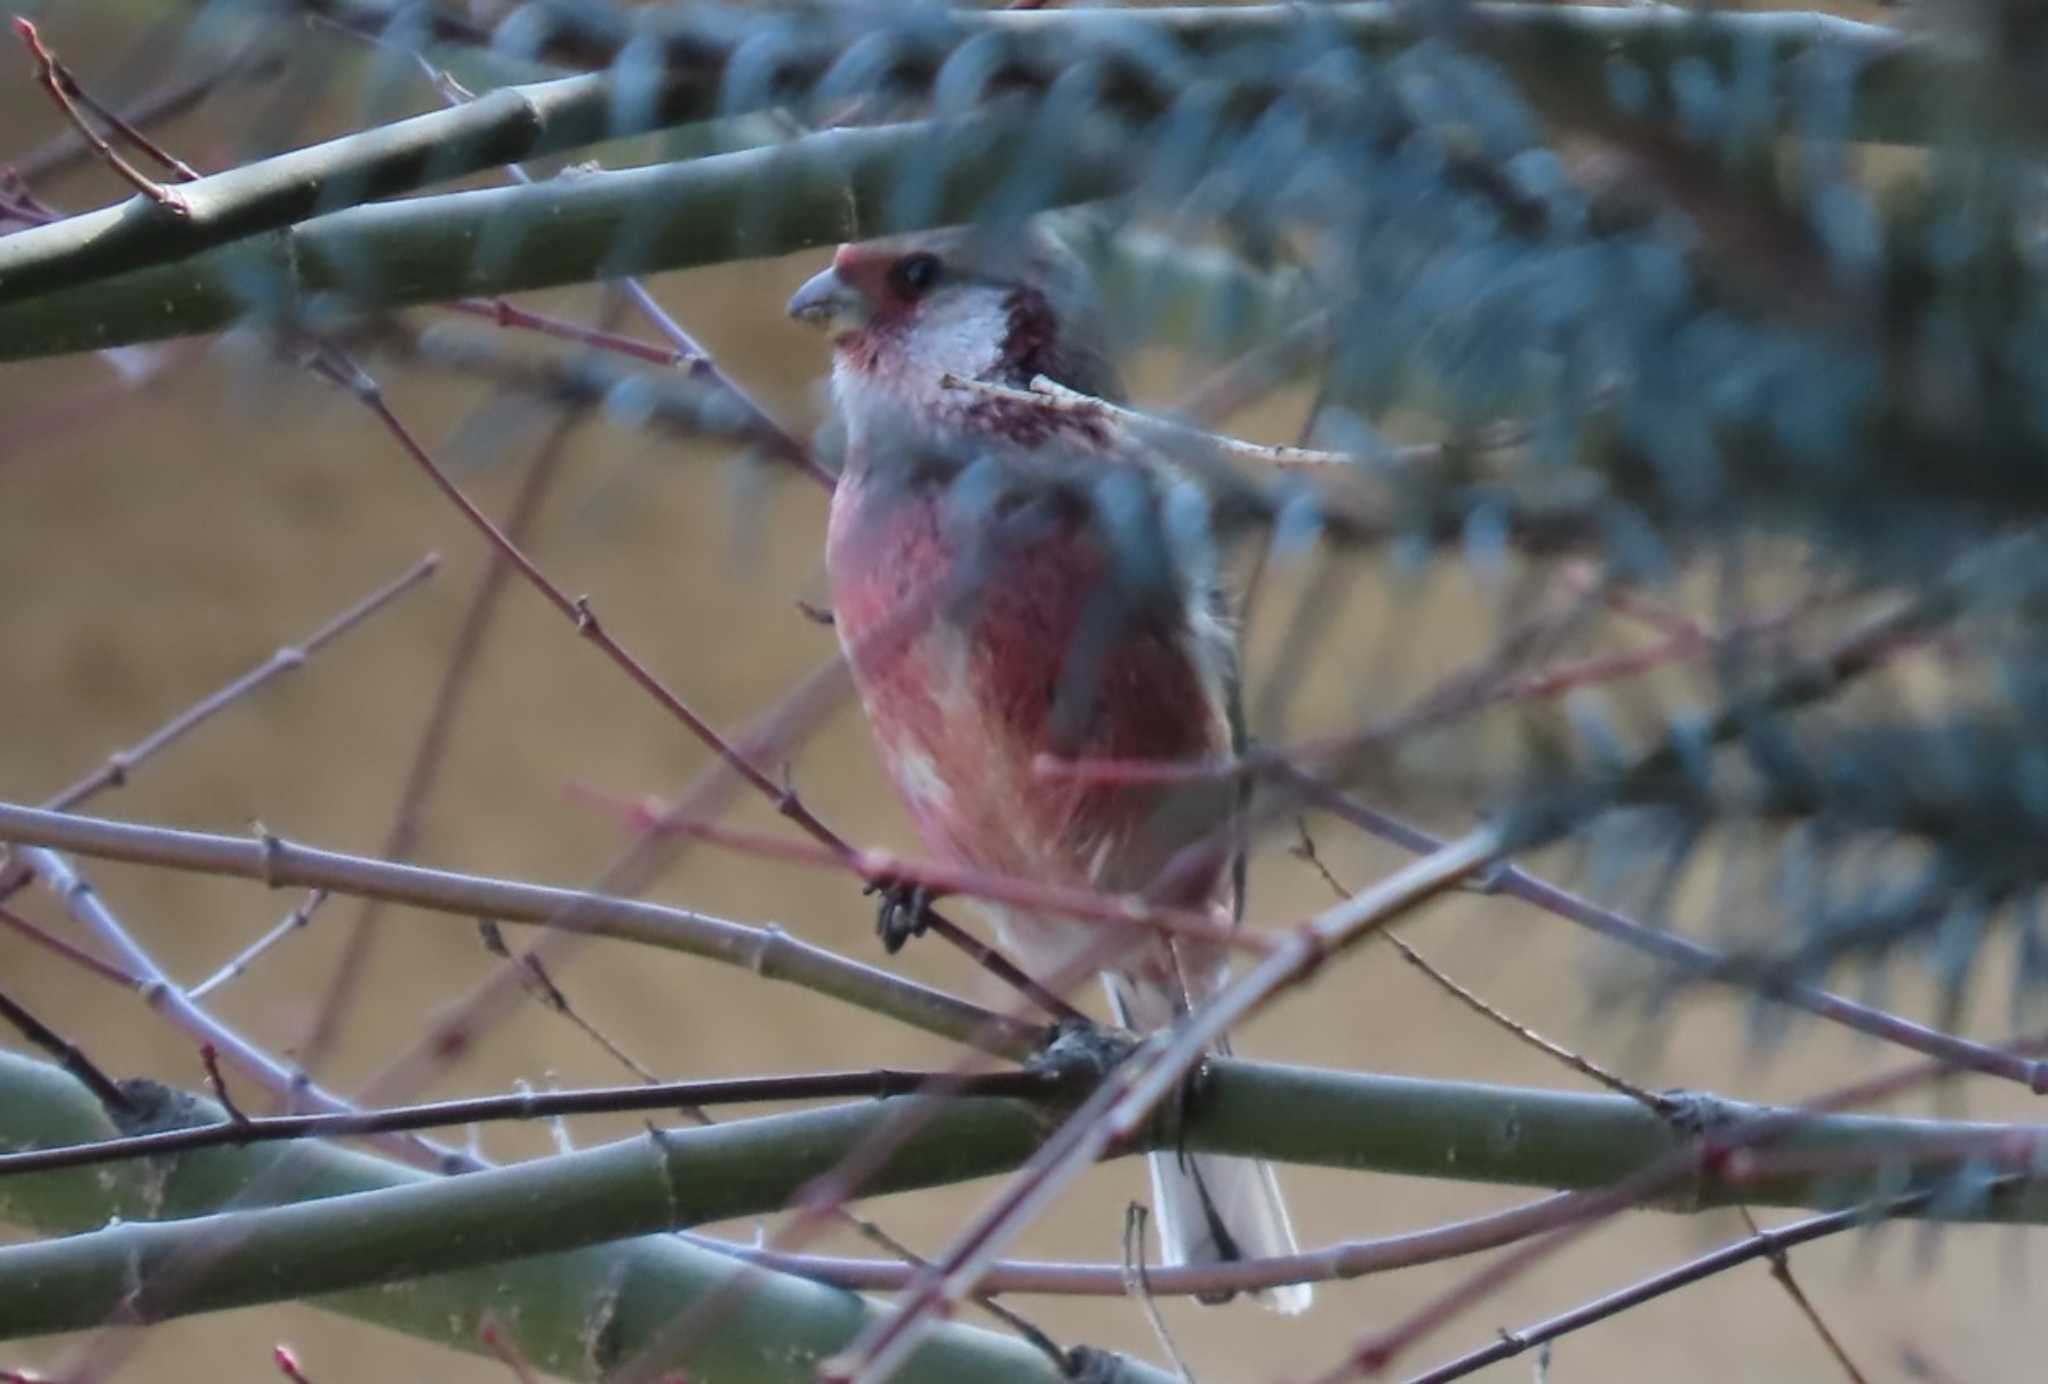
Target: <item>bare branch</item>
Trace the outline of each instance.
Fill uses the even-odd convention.
[[[94,130],[79,105],[89,103],[105,115],[95,102],[88,102],[73,76],[44,45],[33,22],[16,15],[12,24],[37,68],[37,79],[55,104],[97,154],[118,175],[150,201],[181,220],[190,217],[190,209],[179,192],[155,182],[131,164]],[[180,179],[195,179],[200,175],[160,151],[138,133],[116,122],[117,130],[158,159],[172,166]]]
[[[111,754],[101,766],[51,797],[44,806],[59,811],[76,807],[105,789],[123,786],[136,768],[227,708],[285,674],[295,671],[318,653],[432,577],[440,569],[440,555],[431,553],[322,625],[298,643],[281,646],[269,658],[181,712],[129,747]]]
[[[949,1038],[1008,1056],[1028,1055],[1040,1045],[1042,1030],[805,943],[776,928],[749,927],[704,914],[630,899],[449,872],[317,850],[272,836],[261,840],[176,831],[0,804],[0,840],[264,882],[272,887],[306,887],[397,902],[473,920],[478,917],[548,925],[579,933],[635,940],[740,967],[770,979],[786,980]]]

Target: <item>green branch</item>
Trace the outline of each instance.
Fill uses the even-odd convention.
[[[826,23],[814,34],[784,34],[770,72],[738,94],[726,85],[735,37],[688,34],[650,42],[660,64],[499,89],[470,104],[342,137],[179,186],[182,213],[142,195],[116,206],[0,238],[0,303],[56,299],[71,312],[106,310],[122,300],[62,293],[62,289],[116,284],[166,318],[154,334],[215,329],[248,311],[277,310],[281,290],[368,289],[370,306],[643,271],[788,250],[874,223],[869,219],[795,235],[771,212],[765,248],[731,233],[687,250],[670,238],[661,251],[631,245],[620,262],[607,262],[603,246],[571,258],[576,271],[485,281],[464,275],[468,260],[491,260],[478,220],[449,235],[439,257],[419,248],[398,257],[374,238],[367,257],[349,266],[345,236],[197,263],[189,257],[333,212],[516,161],[765,105],[800,101],[871,28]],[[1706,61],[1728,77],[1742,60],[1768,59],[1772,73],[1790,73],[1789,59],[1820,48],[1849,61],[1858,138],[1919,140],[1960,79],[1954,61],[1886,29],[1810,14],[1695,14],[1671,8],[1476,6],[1464,16],[1459,36],[1555,100],[1586,101],[1620,61],[1655,77],[1682,62]],[[1168,107],[1176,95],[1149,66],[1149,41],[1177,45],[1187,59],[1218,57],[1234,48],[1327,33],[1368,52],[1400,48],[1418,36],[1406,7],[1362,3],[1305,13],[1290,5],[1102,13],[1061,10],[956,17],[943,35],[899,33],[891,87],[928,90],[952,55],[992,34],[1008,48],[979,88],[985,93],[1047,87],[1062,68],[1087,55],[1109,65],[1104,89],[1126,113],[1146,118]],[[107,324],[91,339],[69,344],[47,333],[21,342],[22,323],[9,317],[0,334],[15,357],[150,339],[141,322]],[[1042,203],[1104,194],[1122,182],[1087,167],[1040,190]],[[669,187],[658,168],[609,187],[652,215]],[[438,276],[387,297],[375,293],[376,272],[405,268]],[[1789,90],[1774,90],[1771,125],[1782,129],[1791,105]],[[158,279],[125,276],[181,261],[189,273]],[[958,219],[974,201],[949,200],[928,219]],[[298,283],[293,250],[314,256]],[[775,201],[812,189],[775,187]],[[522,245],[546,223],[524,223]]]
[[[575,1153],[443,1180],[417,1176],[320,1145],[201,1150],[139,1163],[0,1179],[0,1216],[54,1231],[124,1221],[65,1239],[0,1250],[0,1338],[88,1326],[121,1307],[146,1319],[360,1289],[781,1209],[920,1097],[810,1110],[634,1139]],[[1218,1060],[1180,1132],[1153,1130],[1150,1146],[1178,1137],[1191,1149],[1330,1166],[1473,1181],[1583,1189],[1609,1187],[1690,1147],[1692,1135],[1631,1098],[1281,1067]],[[1702,1171],[1659,1203],[1684,1210],[1728,1202],[1835,1207],[1917,1186],[1940,1186],[1964,1155],[2012,1146],[2036,1132],[2010,1126],[1818,1114],[1777,1133],[1771,1150],[1810,1157],[1822,1171],[1740,1180]],[[878,1194],[953,1183],[1010,1170],[1032,1154],[1060,1107],[984,1097],[936,1106],[862,1191]],[[83,1088],[52,1067],[0,1054],[0,1144],[34,1146],[108,1137]],[[2048,1196],[2030,1191],[1991,1199],[1933,1198],[1934,1211],[1953,1219],[2048,1220]],[[1724,1133],[1786,1112],[1698,1098],[1696,1124]],[[202,1102],[171,1092],[161,1124],[220,1118]],[[201,1275],[157,1271],[194,1255],[212,1263]],[[131,1296],[137,1273],[164,1286]],[[702,1287],[713,1269],[693,1259],[694,1283]],[[1852,1170],[1882,1161],[1882,1182]]]
[[[324,307],[362,312],[468,295],[483,296],[795,251],[900,226],[966,220],[1031,159],[1036,145],[1018,126],[992,123],[834,130],[783,145],[694,161],[360,207],[158,267],[142,269],[0,306],[0,360],[50,355],[223,329],[245,319],[290,321]],[[1074,150],[1051,178],[1036,176],[1041,206],[1091,200],[1117,190],[1130,149]],[[913,169],[931,181],[931,197],[908,217],[897,195]]]
[[[724,1288],[743,1267],[729,1256],[667,1236],[517,1259],[313,1297],[315,1305],[468,1351],[480,1352],[479,1332],[487,1317],[509,1332],[536,1367],[552,1375],[595,1382],[654,1343],[680,1313]],[[466,1179],[438,1180],[384,1161],[323,1145],[291,1149],[215,1150],[170,1160],[0,1180],[0,1218],[54,1234],[93,1233],[58,1244],[91,1243],[109,1219],[182,1218],[186,1233],[220,1225],[211,1215],[255,1186],[299,1202],[362,1193],[334,1206],[377,1205],[373,1198],[449,1189]],[[816,1364],[849,1342],[876,1308],[852,1293],[782,1274],[755,1270],[707,1330],[692,1361],[692,1377],[708,1384],[809,1384]],[[114,1132],[86,1089],[53,1067],[0,1052],[0,1146],[47,1145],[106,1138]],[[900,1378],[904,1384],[950,1384],[969,1379],[997,1384],[1059,1384],[1061,1377],[1042,1354],[1016,1339],[959,1326],[944,1327]],[[1169,1384],[1170,1375],[1126,1359],[1115,1376],[1117,1384]],[[245,1244],[208,1275],[200,1288],[259,1263]],[[220,1111],[204,1102],[173,1095],[186,1119],[218,1119]],[[11,1311],[14,1296],[0,1288],[11,1335],[42,1328]],[[511,1213],[516,1222],[555,1218],[527,1206]],[[118,1305],[117,1291],[88,1322],[103,1320]],[[296,1273],[288,1258],[269,1265],[275,1273]]]

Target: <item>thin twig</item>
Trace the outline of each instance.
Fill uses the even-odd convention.
[[[692,378],[715,386],[739,407],[747,419],[747,432],[763,450],[796,467],[830,492],[837,480],[817,462],[810,448],[720,367],[715,358],[658,301],[638,278],[629,277],[612,281],[630,304],[672,344],[672,358],[665,362],[683,367]],[[415,61],[452,105],[474,100],[474,94],[443,69],[414,54]],[[507,176],[521,185],[531,185],[535,179],[517,163],[504,166]],[[513,324],[548,330],[540,321],[518,309],[509,309],[527,319]]]
[[[142,984],[138,978],[40,927],[4,906],[0,906],[0,925],[5,925],[37,945],[49,950],[90,973],[129,989],[140,989]],[[27,878],[25,871],[21,877]]]
[[[829,849],[851,858],[854,848],[816,816],[800,799],[745,756],[603,627],[587,597],[571,598],[459,488],[387,404],[377,382],[352,361],[336,352],[324,351],[308,362],[314,371],[355,395],[379,420],[413,462],[501,556],[513,566],[584,637],[716,755],[723,765],[775,805],[780,813]],[[1028,994],[1058,1019],[1075,1018],[1074,1009],[1007,961],[987,968],[1007,984]],[[994,950],[978,944],[970,954],[987,964]],[[949,924],[940,931],[967,936]]]
[[[658,1083],[661,1078],[578,1012],[549,973],[541,958],[532,952],[516,955],[506,943],[498,926],[489,919],[479,920],[479,931],[486,951],[503,961],[514,961],[526,971],[530,991],[549,1009],[569,1021],[616,1061],[645,1083]],[[703,1119],[700,1111],[692,1117]]]
[[[1481,1369],[1749,1261],[1784,1253],[1789,1248],[1924,1206],[1935,1194],[1922,1190],[1876,1206],[1862,1205],[1805,1219],[1779,1229],[1756,1232],[1750,1236],[1565,1313],[1521,1329],[1501,1332],[1497,1341],[1429,1371],[1409,1377],[1404,1384],[1450,1384]],[[1332,1384],[1355,1377],[1353,1369],[1342,1369],[1322,1377],[1316,1384]]]
[[[1683,1110],[1682,1103],[1639,1087],[1527,1027],[1444,973],[1390,927],[1383,932],[1402,957],[1460,1003],[1523,1042],[1608,1089],[1632,1099],[1667,1119]],[[1299,840],[1289,853],[1312,867],[1339,898],[1348,898],[1355,892],[1341,882],[1320,855],[1304,821],[1297,819]]]
[[[388,860],[412,858],[450,749],[461,713],[511,577],[510,563],[493,551],[467,603],[402,781],[393,815],[378,853]],[[298,1047],[301,1064],[309,1071],[319,1070],[340,1034],[367,972],[381,933],[381,903],[364,899],[356,910],[337,959]],[[552,424],[526,469],[505,517],[506,533],[515,542],[523,542],[535,527],[567,459],[569,439],[583,415],[580,410],[565,413]]]
[[[1918,1085],[1946,1083],[1965,1073],[1959,1068],[1937,1060],[1917,1064],[1840,1087],[1812,1100],[1733,1125],[1710,1127],[1677,1151],[1609,1185],[1567,1194],[1574,1213],[1433,1297],[1392,1326],[1359,1341],[1342,1364],[1316,1382],[1328,1384],[1360,1374],[1380,1373],[1418,1340],[1621,1211],[1637,1206],[1690,1178],[1761,1159],[1756,1151],[1800,1128],[1817,1115],[1854,1108],[1891,1098]],[[1955,1141],[1951,1150],[1965,1156],[2006,1151],[2024,1167],[2030,1166],[2036,1140],[2024,1132],[2009,1131],[1996,1140]],[[1909,1214],[1926,1206],[1936,1193],[1930,1189],[1884,1204],[1883,1215]],[[2014,1044],[2014,1049],[2038,1051],[2048,1046],[2048,1038],[2037,1037]],[[1868,1161],[1881,1162],[1896,1155],[1896,1148],[1873,1150]],[[1864,1206],[1844,1215],[1869,1218],[1871,1209]]]
[[[443,310],[484,318],[501,327],[528,330],[553,338],[663,366],[684,366],[691,358],[677,348],[658,345],[619,333],[589,326],[521,308],[502,298],[464,298],[441,304]]]
[[[1123,1241],[1123,1266],[1127,1295],[1138,1303],[1156,1339],[1184,1384],[1196,1384],[1195,1376],[1167,1326],[1155,1300],[1145,1260],[1146,1246],[1145,1224],[1148,1210],[1143,1203],[1134,1201],[1127,1205]]]
[[[1759,998],[1795,1008],[1936,1060],[1951,1067],[2017,1082],[2037,1094],[2048,1093],[2048,1063],[1924,1026],[1900,1016],[1803,983],[1787,981],[1756,990]],[[1521,867],[1505,860],[1486,873],[1479,885],[1487,892],[1511,897],[1655,957],[1689,976],[1712,979],[1730,976],[1725,957],[1674,933],[1652,928],[1537,877]],[[1284,777],[1312,802],[1359,829],[1416,855],[1442,849],[1444,839],[1373,807],[1302,771],[1290,769]]]
[[[441,557],[431,551],[418,562],[321,625],[298,644],[281,645],[269,658],[182,710],[130,746],[109,755],[101,765],[46,800],[42,806],[53,811],[72,810],[107,789],[125,786],[140,766],[212,718],[283,675],[301,668],[315,655],[432,577],[439,569]],[[0,860],[0,900],[6,899],[26,884],[26,874],[15,865]]]
[[[201,999],[214,990],[244,975],[253,963],[287,937],[304,928],[321,905],[331,896],[329,891],[315,888],[279,922],[234,956],[210,977],[190,989],[188,993],[195,1000]]]
[[[401,574],[382,585],[316,629],[299,643],[283,645],[264,661],[182,711],[132,745],[108,756],[101,766],[48,799],[44,805],[52,810],[73,809],[105,789],[124,786],[139,766],[217,714],[281,676],[304,666],[309,659],[435,575],[442,561],[438,553],[429,553]]]
[[[1040,1046],[1045,1030],[836,955],[773,928],[750,927],[689,910],[608,895],[449,872],[317,850],[273,836],[258,840],[148,827],[0,803],[0,838],[109,858],[261,881],[275,886],[324,887],[338,893],[374,897],[469,919],[489,917],[643,941],[747,969],[768,978],[785,979],[1004,1056],[1028,1055]]]
[[[201,1044],[199,1054],[210,1092],[226,1113],[231,1125],[246,1127],[250,1124],[250,1119],[234,1101],[219,1065],[217,1048],[210,1040]]]
[[[980,1274],[1022,1228],[1066,1183],[1113,1145],[1136,1136],[1146,1120],[1217,1039],[1279,991],[1302,982],[1328,959],[1488,864],[1500,851],[1501,839],[1493,830],[1480,830],[1403,869],[1295,929],[1264,959],[1170,1028],[1161,1030],[1129,1057],[1062,1124],[991,1205],[971,1221],[933,1268],[906,1290],[895,1314],[871,1324],[841,1355],[820,1367],[821,1381],[870,1384],[883,1379],[923,1340],[949,1305],[975,1286]]]
[[[1852,1384],[1868,1384],[1866,1377],[1853,1361],[1839,1339],[1827,1324],[1792,1274],[1785,1245],[1772,1241],[1765,1252],[1771,1275],[1781,1286]],[[1737,1206],[1737,1211],[1753,1238],[1764,1234],[1747,1207]]]
[[[1352,467],[1359,459],[1349,454],[1301,447],[1262,445],[1195,428],[1067,388],[1044,376],[1035,377],[1028,388],[1018,388],[948,373],[941,376],[940,387],[979,394],[1037,410],[1094,418],[1128,427],[1141,436],[1182,443],[1238,461],[1287,468]],[[1401,459],[1436,455],[1436,447],[1417,447],[1404,454]]]
[[[260,80],[282,71],[286,55],[280,48],[263,51],[253,44],[211,70],[180,81],[169,83],[137,99],[119,118],[123,128],[137,130],[173,118],[194,108],[223,83],[238,79]],[[34,181],[60,172],[93,156],[93,148],[73,128],[54,137],[14,162],[13,168],[23,181]]]
[[[57,1064],[87,1087],[108,1111],[129,1111],[134,1109],[135,1101],[76,1045],[48,1026],[4,991],[0,989],[0,1015],[28,1041],[50,1055]]]
[[[1195,909],[1161,905],[1138,893],[1115,894],[1090,887],[1049,883],[972,867],[853,848],[846,852],[683,816],[668,807],[624,800],[575,784],[571,795],[611,810],[636,831],[650,835],[687,837],[748,854],[826,869],[848,871],[868,884],[914,883],[940,894],[967,896],[1126,929],[1152,930],[1251,954],[1269,954],[1277,944],[1264,933],[1242,928]]]
[[[288,1094],[317,1109],[337,1113],[354,1109],[345,1101],[293,1072],[195,1003],[163,971],[95,891],[61,855],[50,849],[30,848],[20,852],[24,863],[76,920],[114,954],[125,967],[140,978],[143,997],[151,1008],[201,1043],[210,1043],[238,1068],[275,1095]],[[412,1164],[442,1170],[470,1165],[461,1155],[410,1135],[380,1139],[383,1147]]]
[[[154,181],[129,162],[93,129],[79,105],[82,93],[77,82],[42,41],[34,23],[18,15],[13,20],[15,29],[35,64],[37,79],[57,106],[99,156],[121,178],[166,211],[182,219],[190,216],[190,209],[184,198],[171,188]],[[179,163],[180,176],[188,180],[198,178],[196,173]],[[156,154],[155,146],[135,134],[139,146]],[[122,127],[124,133],[135,133]]]

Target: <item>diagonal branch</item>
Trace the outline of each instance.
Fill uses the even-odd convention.
[[[1227,78],[1232,48],[1273,42],[1350,43],[1367,52],[1403,48],[1419,37],[1417,21],[1394,4],[1353,4],[1305,14],[1289,5],[1103,13],[1066,11],[952,16],[941,26],[891,19],[877,25],[816,16],[809,32],[761,33],[776,53],[749,81],[730,82],[728,68],[755,31],[674,26],[664,35],[621,33],[603,63],[638,41],[655,63],[631,62],[620,76],[586,75],[499,89],[470,103],[264,160],[178,189],[186,213],[171,215],[147,197],[11,237],[0,248],[0,301],[11,301],[170,261],[337,210],[528,158],[711,117],[800,102],[861,42],[896,46],[902,57],[882,75],[891,90],[912,95],[937,87],[954,53],[968,52],[977,68],[995,46],[1002,55],[976,85],[977,99],[1050,89],[1060,71],[1085,58],[1107,68],[1103,89],[1141,119],[1171,103],[1173,86],[1146,58],[1173,51],[1183,66],[1207,59]],[[1816,49],[1849,60],[1863,137],[1923,138],[1931,115],[1923,93],[1954,72],[1955,60],[1892,30],[1814,14],[1694,15],[1663,10],[1505,4],[1469,7],[1459,37],[1549,90],[1579,80],[1595,91],[1609,65],[1624,58],[1654,72],[1705,60],[1732,67],[1737,52],[1767,59],[1766,71],[1790,88],[1793,55]],[[1789,89],[1773,103],[1775,120],[1790,118]]]

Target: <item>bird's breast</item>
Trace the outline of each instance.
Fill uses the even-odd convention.
[[[1127,889],[1144,886],[1175,847],[1215,826],[1228,804],[1215,792],[1189,812],[1186,793],[1171,813],[1161,790],[1060,780],[1037,772],[1040,757],[1193,760],[1228,754],[1231,737],[1221,689],[1197,657],[1183,602],[1129,599],[1115,588],[1114,565],[1085,513],[991,513],[964,520],[947,483],[911,484],[855,466],[842,478],[833,506],[826,553],[835,622],[885,768],[932,851],[959,862],[1030,877]]]

